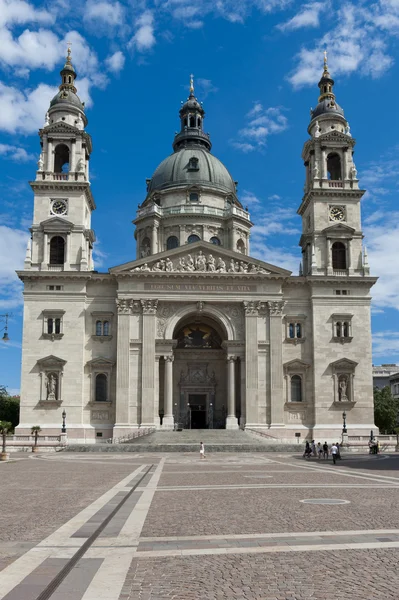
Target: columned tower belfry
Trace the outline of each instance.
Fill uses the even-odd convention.
[[[365,192],[359,188],[359,182],[353,157],[355,142],[351,135],[348,122],[344,116],[344,112],[337,102],[334,93],[334,82],[329,73],[326,52],[323,73],[318,85],[320,90],[317,106],[311,110],[311,120],[307,130],[311,138],[305,143],[302,154],[306,171],[303,199],[298,211],[302,218],[302,236],[300,242],[303,256],[302,269],[304,275],[369,275],[367,253],[363,250],[360,214],[360,200]]]
[[[59,91],[51,101],[44,125],[39,131],[41,149],[35,181],[29,182],[35,194],[34,203],[34,218],[31,230],[32,240],[27,251],[25,269],[45,271],[89,271],[93,269],[92,249],[95,238],[94,233],[91,229],[91,215],[96,206],[90,189],[89,172],[89,161],[92,150],[91,136],[84,130],[88,122],[84,110],[84,105],[78,97],[75,82],[77,76],[71,60],[71,51],[69,47],[66,62],[60,73],[61,77]]]

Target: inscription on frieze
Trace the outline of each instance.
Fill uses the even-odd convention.
[[[195,291],[208,292],[257,292],[257,286],[248,284],[207,284],[185,283],[144,283],[144,289],[148,291],[181,291],[185,292],[190,291],[197,292]]]

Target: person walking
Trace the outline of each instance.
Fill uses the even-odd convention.
[[[337,454],[337,459],[342,459],[340,451],[341,450],[341,446],[338,441],[337,443],[336,441],[337,451],[338,449]]]
[[[310,458],[311,450],[310,446],[308,441],[306,441],[305,448],[303,455],[304,458]]]
[[[334,442],[331,447],[331,453],[333,460],[333,464],[336,464],[337,455],[338,451],[337,445]]]
[[[316,447],[315,442],[313,439],[311,442],[311,451],[313,456],[316,456]]]
[[[201,440],[200,445],[200,459],[205,459],[205,448],[203,443]]]
[[[318,459],[320,460],[323,453],[323,448],[320,442],[318,442],[317,445],[317,449]]]
[[[323,458],[328,460],[328,456],[329,450],[327,442],[325,441],[323,445]]]

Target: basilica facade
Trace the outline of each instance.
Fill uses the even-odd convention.
[[[34,195],[34,217],[24,267],[18,274],[24,285],[24,317],[20,432],[30,431],[31,425],[40,425],[45,435],[58,434],[65,410],[69,440],[94,442],[100,438],[120,438],[142,427],[170,428],[241,428],[263,431],[273,439],[337,439],[342,430],[342,414],[345,410],[350,434],[367,434],[374,427],[371,355],[370,290],[376,279],[370,276],[361,227],[360,201],[365,191],[360,189],[353,157],[354,141],[341,107],[337,104],[326,60],[319,85],[320,97],[312,112],[303,154],[306,187],[297,212],[302,222],[301,248],[302,258],[299,276],[250,256],[251,217],[237,196],[237,185],[225,166],[211,152],[211,139],[203,128],[205,113],[191,82],[189,98],[180,108],[180,130],[173,139],[173,152],[156,168],[135,218],[136,259],[105,272],[94,271],[92,252],[95,236],[90,223],[95,206],[88,173],[93,141],[86,131],[87,119],[75,85],[76,74],[68,52],[58,93],[52,100],[40,135],[41,151],[35,180],[30,182]]]

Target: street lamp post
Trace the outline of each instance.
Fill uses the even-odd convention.
[[[347,417],[345,410],[342,414],[343,422],[343,426],[342,433],[345,434],[347,433],[346,422],[346,415]]]
[[[67,411],[63,410],[62,415],[62,426],[61,433],[65,434],[66,432],[66,412]]]
[[[2,336],[2,341],[5,342],[9,341],[8,328],[8,321],[9,317],[13,317],[11,313],[8,313],[0,315],[0,322],[4,322],[5,324],[3,328],[0,331],[4,331],[3,338]]]

